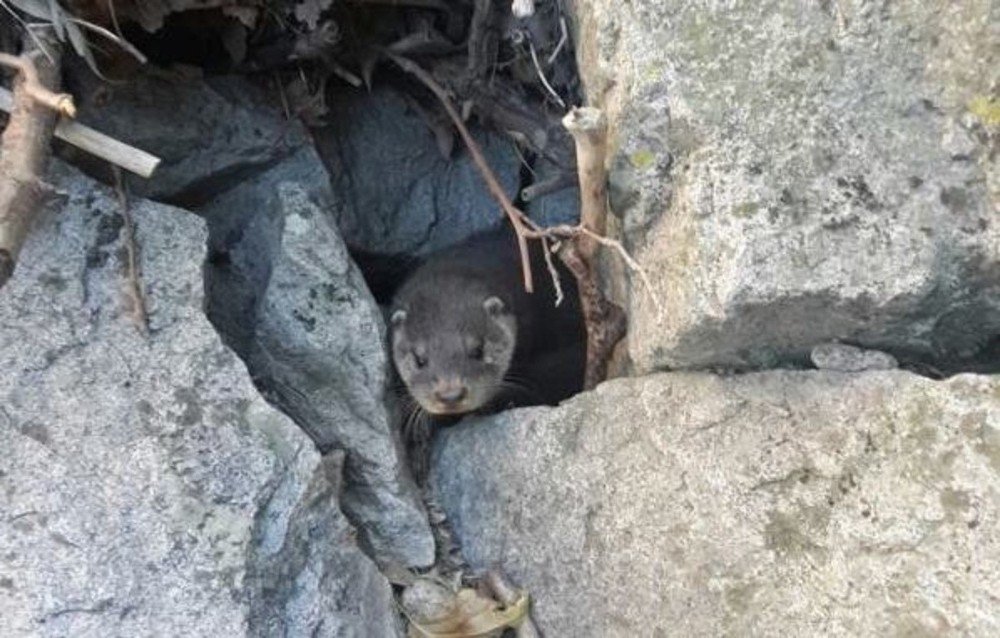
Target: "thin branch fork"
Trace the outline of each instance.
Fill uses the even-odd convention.
[[[71,98],[66,94],[55,93],[50,87],[57,87],[59,80],[59,58],[61,51],[57,44],[51,43],[52,59],[48,58],[32,44],[26,44],[27,52],[20,57],[0,53],[0,65],[9,66],[18,70],[19,75],[14,84],[14,104],[8,124],[2,135],[2,156],[0,160],[0,288],[6,283],[13,273],[16,261],[46,189],[41,180],[49,157],[49,146],[58,113],[71,114],[75,112]]]
[[[435,94],[456,126],[491,194],[498,202],[514,228],[519,245],[526,292],[533,292],[531,268],[527,248],[527,239],[542,240],[547,265],[556,289],[557,299],[563,298],[558,275],[551,261],[550,243],[566,238],[559,251],[560,258],[577,280],[579,295],[587,333],[587,360],[584,381],[585,390],[593,388],[606,376],[607,363],[615,346],[625,334],[625,316],[623,310],[605,298],[599,287],[593,265],[598,246],[616,243],[602,236],[606,226],[607,202],[605,157],[606,151],[606,122],[598,109],[573,109],[563,121],[576,143],[581,195],[581,222],[580,226],[540,227],[510,201],[475,141],[471,136],[447,93],[426,70],[408,59],[384,50],[386,56],[405,71],[413,75]],[[635,262],[628,260],[630,266]]]

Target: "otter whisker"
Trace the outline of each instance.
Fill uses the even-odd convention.
[[[499,389],[504,390],[516,397],[519,396],[528,400],[544,402],[544,395],[526,381],[515,381],[507,379],[503,379],[498,386]]]
[[[411,444],[420,443],[427,440],[429,437],[430,414],[417,403],[415,401],[403,425],[403,432],[404,440]]]

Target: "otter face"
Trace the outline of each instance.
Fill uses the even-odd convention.
[[[396,309],[391,316],[393,361],[411,396],[428,412],[437,415],[454,415],[474,411],[487,405],[500,391],[512,358],[516,341],[516,321],[500,298],[491,296],[478,303],[474,302],[463,308],[442,313],[432,306],[413,305]]]

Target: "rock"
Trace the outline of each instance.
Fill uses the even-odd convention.
[[[150,324],[149,336],[139,335],[125,296],[123,221],[113,193],[58,164],[46,180],[69,194],[61,210],[44,213],[24,248],[16,275],[0,293],[0,524],[0,636],[276,636],[262,618],[277,618],[308,635],[337,636],[364,635],[369,627],[383,627],[391,637],[396,620],[389,585],[352,539],[333,490],[316,490],[335,467],[336,457],[323,461],[311,441],[292,421],[262,401],[239,360],[222,342],[203,314],[202,271],[206,233],[202,220],[185,211],[140,200],[131,203]],[[281,590],[261,589],[254,576],[275,555],[286,559]],[[293,594],[287,583],[301,584]]]
[[[1000,612],[995,599],[1000,579],[1000,378],[964,374],[942,383],[900,371],[854,374],[784,371],[720,377],[707,374],[673,373],[609,382],[556,408],[531,408],[466,422],[442,432],[434,460],[433,487],[473,568],[499,567],[532,595],[534,618],[546,636],[766,636],[999,635]]]
[[[810,354],[811,361],[818,369],[845,372],[860,372],[868,370],[889,370],[898,368],[898,361],[891,355],[880,351],[864,349],[840,343],[829,343],[819,345],[813,348]]]
[[[206,272],[209,316],[228,342],[246,362],[256,382],[272,401],[307,431],[322,451],[339,448],[346,451],[346,473],[342,507],[359,530],[362,544],[381,563],[394,562],[412,566],[427,566],[434,560],[433,540],[419,494],[408,474],[386,402],[389,366],[383,319],[329,217],[331,195],[325,171],[315,152],[307,148],[262,174],[221,195],[198,211],[209,221],[211,254]]]
[[[308,137],[298,122],[289,122],[254,84],[241,77],[223,76],[207,79],[195,68],[183,67],[167,70],[151,67],[120,84],[109,84],[99,81],[77,63],[66,81],[78,101],[80,121],[108,135],[160,157],[162,162],[150,180],[132,179],[129,190],[138,195],[187,207],[196,207],[243,180],[266,170],[308,143]],[[88,172],[107,181],[107,164],[71,150],[63,154]]]
[[[375,636],[388,638],[403,635],[400,616],[386,611],[394,609],[393,595],[386,580],[353,544],[353,530],[336,506],[344,453],[336,452],[326,456],[297,504],[278,499],[281,508],[274,511],[280,517],[283,509],[288,520],[282,530],[267,529],[267,524],[261,525],[254,536],[261,549],[249,574],[252,636],[329,636],[334,637]],[[295,480],[309,479],[308,474]],[[353,551],[343,551],[344,545]]]
[[[579,221],[580,213],[580,197],[579,188],[575,184],[575,173],[573,174],[574,185],[539,197],[526,204],[524,210],[532,219],[543,227],[547,227],[565,224],[575,224]],[[550,162],[540,160],[535,163],[534,172],[534,178],[536,182],[542,182],[555,178],[559,175],[559,169]]]
[[[317,147],[328,167],[334,192],[337,223],[346,242],[352,247],[378,253],[424,254],[458,242],[476,232],[495,226],[503,221],[499,207],[489,194],[482,179],[456,134],[451,158],[444,159],[425,117],[399,93],[389,88],[379,87],[370,92],[344,89],[329,97],[331,126],[313,131]],[[504,189],[512,198],[516,197],[519,184],[520,162],[510,141],[471,127],[473,134]]]
[[[666,312],[662,317],[636,279],[631,286],[629,352],[638,370],[708,366],[757,367],[806,362],[812,344],[842,340],[930,362],[942,369],[963,370],[990,357],[990,340],[1000,335],[1000,170],[991,107],[1000,77],[1000,59],[989,3],[930,3],[906,0],[878,9],[874,3],[721,3],[710,6],[676,0],[631,3],[585,0],[576,3],[578,58],[590,102],[606,110],[612,129],[612,203],[629,247],[647,273]]]

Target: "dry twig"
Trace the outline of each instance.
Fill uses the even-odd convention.
[[[56,125],[54,132],[55,137],[110,163],[121,167],[130,172],[145,178],[149,178],[161,162],[159,158],[115,139],[74,120],[60,119]],[[13,94],[0,86],[0,110],[9,112],[13,109],[14,101]]]
[[[489,166],[481,150],[465,126],[461,116],[455,108],[446,92],[426,70],[410,60],[386,50],[384,54],[402,69],[413,75],[432,91],[442,104],[466,145],[474,162],[486,183],[491,194],[498,202],[515,230],[518,240],[525,290],[533,293],[533,282],[527,243],[527,233],[529,229],[539,231],[540,228],[512,203]]]
[[[514,605],[521,595],[506,579],[498,570],[491,570],[484,576],[484,583],[494,598],[506,606]],[[517,638],[539,638],[541,634],[528,613],[515,631]]]
[[[529,293],[533,291],[530,259],[527,248],[527,239],[542,241],[546,264],[553,279],[558,301],[563,297],[557,273],[551,260],[549,242],[559,239],[567,239],[559,250],[560,258],[576,279],[587,335],[587,360],[584,381],[584,389],[591,389],[605,377],[608,361],[616,344],[624,337],[626,326],[624,311],[606,299],[600,289],[593,265],[597,247],[602,244],[615,245],[613,241],[601,237],[605,230],[607,210],[606,173],[604,158],[606,151],[606,123],[600,111],[595,109],[575,109],[562,121],[576,142],[581,195],[581,225],[543,229],[512,204],[476,143],[472,138],[447,93],[425,69],[405,58],[384,50],[385,55],[405,71],[415,76],[435,94],[456,126],[491,194],[500,205],[513,227],[519,244],[525,288]]]
[[[37,55],[16,56],[0,52],[0,65],[15,69],[20,72],[20,91],[27,97],[37,104],[48,108],[59,114],[74,118],[77,112],[71,95],[64,93],[56,93],[44,86],[39,77],[39,72],[33,59],[40,59],[41,52]]]
[[[129,302],[129,309],[132,321],[142,336],[148,335],[148,318],[141,278],[138,256],[138,248],[133,217],[132,217],[125,186],[121,171],[117,166],[112,166],[115,179],[115,188],[121,214],[124,221],[124,236],[126,251],[126,296]]]
[[[563,119],[563,124],[573,137],[576,148],[577,165],[581,202],[581,226],[591,231],[592,235],[603,237],[606,232],[607,204],[607,172],[605,166],[605,161],[607,154],[607,124],[603,113],[594,107],[573,108]],[[586,235],[578,241],[584,257],[590,261],[594,258],[598,244],[591,235]]]
[[[2,156],[0,160],[0,288],[6,283],[13,273],[19,253],[41,201],[45,187],[41,181],[49,156],[49,147],[57,112],[73,113],[72,100],[65,94],[55,93],[47,87],[58,87],[60,48],[54,44],[49,47],[53,54],[51,61],[37,48],[29,43],[22,58],[0,53],[0,64],[17,68],[20,72],[14,84],[14,103],[10,118],[2,137]]]

